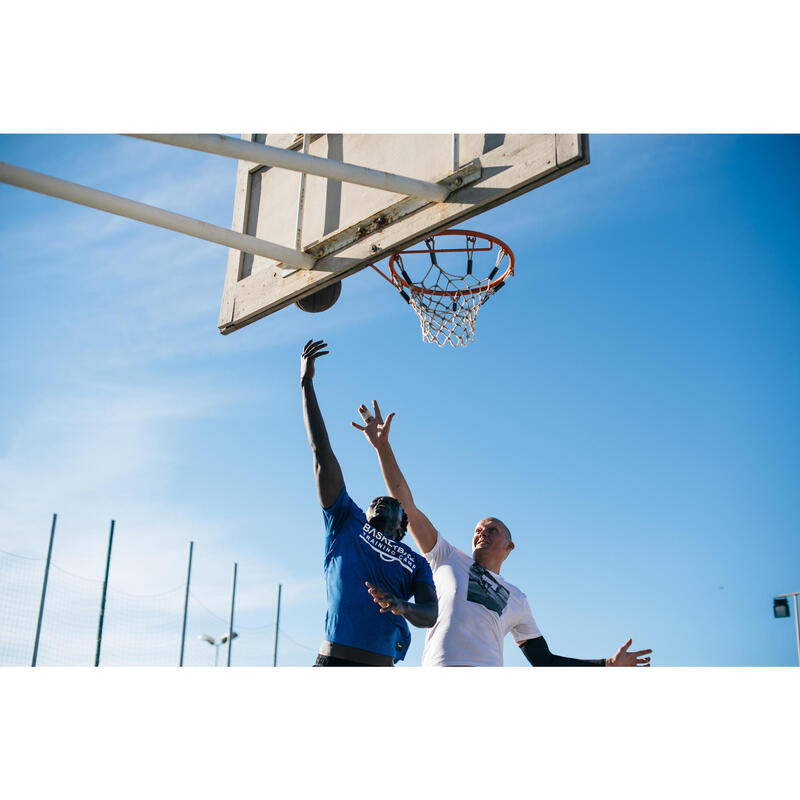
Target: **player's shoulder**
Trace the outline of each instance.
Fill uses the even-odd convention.
[[[521,589],[504,578],[500,577],[503,583],[509,591],[512,597],[519,602],[524,603],[528,602],[526,593]]]
[[[433,547],[423,556],[429,561],[434,561],[441,563],[452,561],[459,561],[465,564],[469,564],[473,561],[472,557],[454,545],[442,536],[441,532],[437,532],[437,537]]]
[[[365,513],[352,499],[347,492],[346,488],[343,487],[333,504],[322,509],[326,527],[329,536],[337,536],[342,532],[347,531],[354,532],[362,528],[366,521]]]
[[[416,561],[425,561],[424,557],[421,555],[416,547],[412,546],[412,544],[405,541],[397,542],[397,547],[408,554]]]
[[[422,555],[418,550],[414,549],[413,550],[407,547],[407,550],[411,555],[417,568],[424,570],[430,570],[430,566],[428,560],[425,555]]]
[[[344,512],[356,514],[364,516],[364,512],[351,497],[348,492],[346,486],[343,486],[335,501],[329,506],[323,508],[323,512],[327,515],[332,515]]]
[[[413,543],[405,540],[400,541],[388,540],[392,543],[398,552],[409,558],[419,567],[424,565],[427,566],[427,560],[419,551]]]

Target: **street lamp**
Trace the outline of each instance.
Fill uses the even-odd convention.
[[[773,609],[774,617],[781,618],[790,617],[790,612],[788,602],[785,598],[775,598],[773,602]]]
[[[215,662],[214,666],[218,667],[218,661],[219,647],[227,643],[228,641],[228,634],[224,633],[218,642],[211,636],[204,634],[199,635],[198,638],[206,642],[215,647]],[[231,640],[238,637],[238,633],[233,632],[231,636]]]
[[[789,593],[775,597],[773,601],[773,613],[775,618],[785,618],[790,616],[790,611],[787,598],[792,597],[793,599],[798,657],[798,663],[800,666],[800,618],[798,618],[798,596],[800,592]]]

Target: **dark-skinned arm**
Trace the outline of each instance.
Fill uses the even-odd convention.
[[[304,347],[301,358],[301,388],[304,420],[307,434],[314,458],[314,470],[318,494],[323,508],[332,506],[344,487],[344,480],[340,466],[332,450],[317,400],[313,384],[315,372],[315,359],[328,353],[326,342],[309,340]]]
[[[417,581],[412,586],[415,602],[405,601],[367,582],[366,584],[373,599],[380,607],[380,613],[392,613],[405,618],[408,622],[417,627],[424,628],[432,627],[435,623],[438,615],[438,601],[434,587],[427,582]]]
[[[650,667],[650,649],[639,651],[628,651],[632,643],[631,638],[624,643],[612,657],[597,659],[577,659],[558,655],[551,653],[544,637],[541,636],[519,643],[520,648],[531,665],[538,666],[640,666]]]

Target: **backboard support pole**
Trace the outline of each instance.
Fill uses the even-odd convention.
[[[282,168],[392,192],[433,202],[443,202],[450,193],[450,188],[440,184],[408,177],[286,149],[215,134],[126,134],[132,137],[177,146],[264,165]]]
[[[5,163],[0,161],[0,182],[5,183],[156,226],[223,245],[230,248],[270,258],[308,270],[313,269],[316,259],[309,254],[228,229],[125,198]]]

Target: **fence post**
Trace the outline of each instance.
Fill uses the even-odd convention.
[[[275,629],[274,649],[273,658],[273,666],[274,668],[277,664],[278,639],[279,635],[280,607],[281,603],[281,584],[278,585],[277,607]]]
[[[179,663],[179,666],[183,667],[185,641],[187,618],[189,591],[191,575],[193,548],[193,541],[190,541],[190,545],[187,577],[184,607],[181,643]]]
[[[99,666],[104,618],[110,562],[115,522],[113,519],[111,522],[104,581],[103,586],[97,638],[97,642],[95,660],[95,667]]]
[[[52,519],[48,550],[46,562],[38,617],[32,661],[31,667],[37,665],[38,652],[45,600],[53,543],[57,517],[55,512]]]
[[[228,639],[227,666],[231,667],[231,652],[233,636],[234,618],[234,609],[236,589],[237,572],[238,564],[234,562],[233,582],[231,608],[229,624]]]

